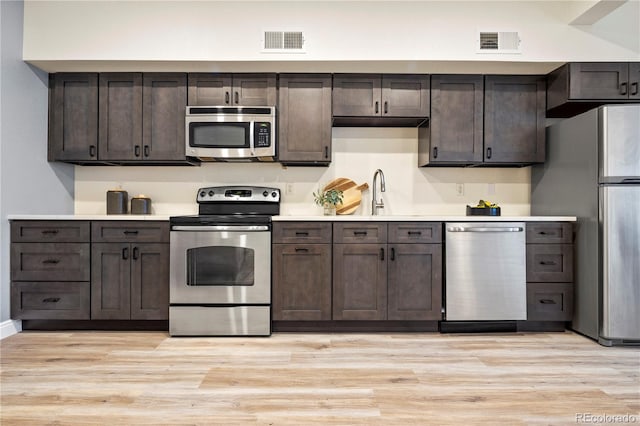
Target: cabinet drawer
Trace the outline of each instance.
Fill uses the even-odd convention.
[[[351,222],[346,223],[334,223],[333,227],[334,235],[334,243],[387,243],[387,223],[373,223]]]
[[[303,243],[307,244],[314,243],[331,243],[332,239],[332,224],[329,222],[286,222],[288,223],[275,222],[273,225],[273,243]]]
[[[90,236],[90,229],[88,221],[11,221],[11,242],[89,242]]]
[[[573,282],[573,245],[569,244],[528,244],[526,247],[526,272],[527,282]]]
[[[551,223],[526,223],[526,244],[537,244],[539,243],[548,244],[556,243],[561,244],[569,244],[573,242],[573,228],[572,223],[553,222]]]
[[[11,243],[11,279],[15,281],[90,281],[90,243]]]
[[[570,283],[527,283],[527,320],[532,321],[571,321],[573,313],[573,285]]]
[[[425,222],[402,222],[398,223],[388,223],[388,243],[442,243],[442,224],[438,222],[429,223]]]
[[[92,223],[92,242],[169,242],[169,222],[116,221],[97,221]]]
[[[89,282],[12,282],[11,287],[11,319],[90,319],[90,313]]]

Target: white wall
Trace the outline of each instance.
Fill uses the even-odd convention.
[[[257,71],[266,68],[278,71],[370,71],[368,62],[375,63],[379,72],[497,72],[496,64],[504,65],[506,72],[542,72],[546,72],[558,63],[569,61],[625,61],[640,58],[640,12],[637,0],[630,1],[592,26],[573,26],[568,23],[575,17],[573,1],[225,1],[26,1],[24,58],[48,71],[86,68],[96,70],[149,70],[153,69]],[[261,39],[264,30],[299,30],[304,31],[306,54],[261,54]],[[480,54],[476,52],[478,31],[519,31],[522,42],[522,54]]]
[[[9,319],[10,276],[9,271],[9,249],[10,235],[7,215],[20,213],[33,214],[59,213],[64,214],[73,212],[74,170],[71,165],[47,163],[47,74],[22,62],[22,37],[23,1],[0,1],[1,32],[0,101],[1,122],[0,133],[0,224],[1,228],[0,265],[0,324]]]
[[[428,214],[464,215],[466,204],[474,204],[481,198],[497,202],[503,207],[502,215],[529,215],[530,168],[417,168],[417,130],[402,128],[333,128],[333,160],[330,167],[291,167],[284,169],[278,164],[253,163],[249,164],[208,163],[198,167],[76,167],[76,196],[75,211],[79,214],[104,214],[106,210],[106,191],[120,185],[132,196],[142,193],[152,198],[152,213],[170,215],[198,213],[195,199],[197,188],[222,184],[244,184],[274,186],[283,190],[282,214],[320,214],[320,208],[314,205],[312,192],[336,177],[347,177],[359,184],[366,182],[371,186],[373,173],[378,167],[383,170],[386,180],[386,192],[382,194],[386,206],[384,214]],[[353,214],[370,214],[371,189],[363,194],[362,206]],[[457,183],[464,183],[464,196],[458,196],[455,189]],[[490,184],[496,189],[490,194]]]

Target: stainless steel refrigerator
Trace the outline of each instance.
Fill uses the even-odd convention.
[[[570,215],[578,217],[575,239],[575,302],[572,329],[596,340],[603,345],[640,345],[640,104],[602,106],[571,118],[560,121],[547,127],[547,161],[532,168],[531,185],[531,214],[536,215]]]

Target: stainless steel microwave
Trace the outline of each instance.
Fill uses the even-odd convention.
[[[276,139],[276,107],[263,106],[239,107],[219,106],[187,106],[185,123],[186,155],[190,157],[195,157],[205,161],[274,161],[277,154]]]

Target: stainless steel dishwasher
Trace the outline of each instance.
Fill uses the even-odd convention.
[[[446,223],[445,227],[446,263],[445,278],[446,294],[445,312],[447,321],[493,321],[526,320],[526,267],[525,244],[525,222],[467,222],[465,223]]]

